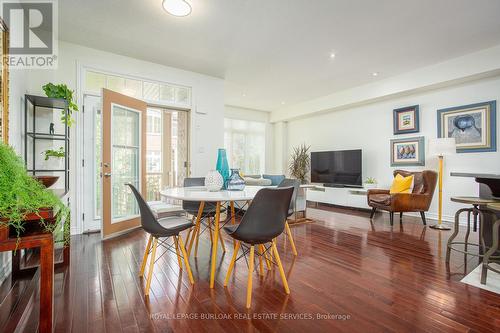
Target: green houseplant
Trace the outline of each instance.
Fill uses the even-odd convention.
[[[306,146],[305,144],[302,144],[293,148],[293,150],[289,167],[290,175],[301,181],[302,184],[307,183],[308,177],[310,166],[310,159],[309,152],[310,146]]]
[[[12,227],[16,231],[18,238],[24,229],[24,217],[30,214],[37,214],[40,218],[39,223],[44,227],[46,231],[55,233],[61,231],[61,225],[63,221],[69,221],[70,215],[69,208],[64,205],[58,197],[48,190],[40,183],[27,174],[23,161],[16,154],[12,148],[5,144],[0,142],[0,228],[5,227]],[[44,209],[52,209],[56,217],[55,223],[47,223],[38,213]],[[69,223],[64,223],[64,228],[63,232],[65,240],[69,240]]]
[[[368,177],[365,181],[365,188],[369,189],[377,187],[377,180],[373,177]]]
[[[45,157],[44,160],[46,161],[51,157],[60,158],[64,158],[65,156],[65,154],[64,147],[61,147],[57,150],[49,149],[45,151],[43,153]]]
[[[73,91],[68,88],[66,84],[58,84],[56,85],[52,83],[47,83],[42,87],[47,97],[54,98],[62,98],[66,100],[68,104],[68,113],[61,116],[61,120],[70,128],[74,122],[74,120],[72,117],[72,113],[78,111],[78,107],[73,98]]]

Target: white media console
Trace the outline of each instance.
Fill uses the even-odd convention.
[[[359,188],[337,187],[327,187],[319,185],[307,187],[306,197],[308,201],[328,204],[349,207],[366,209],[370,209],[367,203],[367,189]]]

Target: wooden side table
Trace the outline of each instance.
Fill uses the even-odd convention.
[[[26,230],[18,239],[16,233],[6,227],[0,227],[0,252],[13,251],[13,276],[22,273],[34,273],[34,279],[40,278],[40,296],[39,333],[51,333],[53,326],[53,292],[54,270],[54,241],[52,233],[41,230],[38,222],[41,218],[35,214],[31,214],[26,217]],[[40,249],[40,265],[34,267],[20,268],[20,250],[34,248]],[[46,210],[40,212],[46,223],[55,223],[55,218],[51,210]],[[0,327],[0,332],[14,332],[18,323],[10,321],[4,327]],[[69,263],[69,246],[64,249],[64,260],[60,265],[65,265]],[[23,295],[20,299],[28,299],[32,295]],[[33,288],[27,288],[31,294],[34,290]],[[23,315],[19,315],[19,321]]]

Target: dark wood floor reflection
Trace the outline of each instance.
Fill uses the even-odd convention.
[[[366,213],[347,214],[325,210],[309,209],[309,216],[321,221],[292,227],[299,255],[295,259],[283,238],[279,242],[280,253],[292,293],[288,296],[284,293],[278,271],[268,272],[261,280],[255,272],[252,310],[245,310],[247,268],[244,260],[238,262],[227,289],[222,286],[231,255],[231,246],[227,246],[228,253],[219,255],[215,290],[209,290],[209,245],[207,236],[203,237],[198,259],[190,258],[196,284],[192,288],[185,273],[179,274],[176,256],[169,254],[164,255],[156,265],[150,298],[145,300],[142,290],[143,282],[138,276],[139,264],[147,239],[142,229],[115,239],[101,242],[99,234],[77,236],[72,239],[70,269],[56,273],[55,286],[55,332],[207,332],[240,331],[322,332],[500,332],[500,296],[459,282],[463,275],[477,266],[477,260],[472,260],[464,267],[463,255],[453,254],[450,275],[444,262],[445,244],[450,232],[439,232],[423,227],[419,219],[405,217],[403,225],[395,224],[394,230],[390,228],[387,216],[379,214],[372,225]],[[10,288],[22,288],[22,281],[14,282],[6,281],[0,290],[3,302]],[[36,329],[36,305],[27,321],[26,331]],[[327,316],[318,320],[317,315]]]

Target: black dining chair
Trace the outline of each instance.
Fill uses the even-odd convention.
[[[194,253],[194,257],[197,258],[199,238],[200,236],[207,228],[210,232],[210,239],[213,240],[212,231],[213,226],[212,221],[216,214],[216,207],[205,202],[201,212],[199,211],[201,202],[199,201],[184,201],[182,203],[182,207],[184,211],[192,216],[192,223],[196,222],[194,227],[188,234],[186,240],[188,255],[190,255],[194,243],[195,250]],[[205,185],[205,177],[189,177],[184,179],[184,187],[201,187]],[[223,252],[226,252],[224,241],[222,237],[219,237],[220,242]],[[221,213],[226,211],[222,208],[221,208]],[[206,227],[202,230],[202,226]]]
[[[295,213],[297,196],[300,188],[300,180],[294,179],[284,178],[277,186],[278,188],[287,187],[293,187],[293,193],[288,212],[287,219]],[[293,237],[287,220],[285,223],[285,231],[291,246],[293,254],[296,256],[298,255],[295,245]]]
[[[144,274],[145,268],[149,255],[151,254],[147,280],[145,288],[145,295],[149,295],[149,291],[155,262],[160,258],[156,259],[156,252],[159,239],[164,238],[159,245],[164,247],[168,251],[176,253],[179,266],[182,270],[182,265],[181,256],[184,260],[184,262],[191,284],[195,284],[192,274],[186,251],[180,233],[181,232],[192,227],[193,223],[189,220],[185,218],[176,216],[161,219],[157,219],[148,205],[136,188],[131,184],[127,184],[131,189],[137,201],[139,207],[142,229],[150,235],[148,241],[144,254],[139,275],[141,278]],[[166,244],[169,237],[173,237],[173,244]],[[171,249],[175,246],[175,252]],[[179,253],[180,250],[183,256]]]
[[[282,266],[276,245],[275,238],[283,233],[293,192],[293,187],[288,187],[284,188],[267,188],[259,190],[242,218],[240,223],[236,225],[225,226],[224,229],[236,242],[233,255],[225,278],[224,287],[228,282],[241,246],[245,257],[249,252],[249,258],[248,262],[249,268],[248,274],[246,307],[250,308],[251,304],[252,286],[252,278],[254,267],[255,246],[258,246],[258,254],[260,261],[260,270],[259,274],[263,275],[262,257],[264,257],[269,267],[271,263],[278,266],[286,294],[290,293],[284,270]],[[273,255],[267,256],[269,250],[272,250]]]

